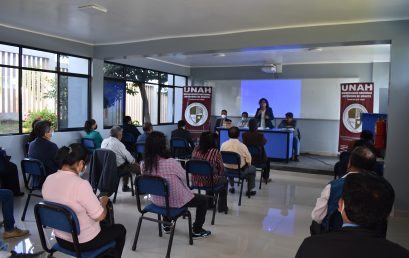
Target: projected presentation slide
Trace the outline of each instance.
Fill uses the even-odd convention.
[[[269,104],[273,111],[275,117],[285,117],[285,113],[292,112],[295,118],[300,118],[301,100],[301,80],[241,80],[241,112],[247,111],[250,116],[254,116],[256,111],[259,106],[259,102],[260,98],[266,98],[269,102]]]

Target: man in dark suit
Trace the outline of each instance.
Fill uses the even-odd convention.
[[[216,120],[214,128],[214,132],[218,133],[217,129],[218,127],[222,127],[223,126],[225,121],[227,120],[228,121],[232,121],[227,118],[227,110],[223,109],[221,112],[221,117]]]
[[[57,144],[50,142],[53,134],[53,130],[49,121],[40,121],[35,124],[34,130],[36,137],[34,141],[30,142],[29,147],[28,153],[28,157],[40,160],[43,164],[46,170],[47,175],[54,173],[58,170],[58,166],[55,160],[55,156],[58,150]]]
[[[383,178],[370,173],[355,173],[346,177],[342,195],[340,200],[338,209],[342,216],[343,226],[341,230],[306,238],[301,245],[296,255],[296,258],[325,258],[329,257],[334,258],[354,258],[369,257],[373,258],[388,257],[409,257],[409,251],[395,243],[378,236],[374,229],[378,224],[387,219],[391,211],[393,204],[395,195],[392,186]]]
[[[186,140],[188,142],[189,146],[189,150],[184,150],[178,149],[175,154],[177,156],[181,156],[189,154],[191,154],[195,146],[195,145],[190,132],[185,129],[186,123],[184,120],[180,120],[177,125],[178,127],[177,129],[172,131],[171,134],[171,139],[177,138],[181,138]]]

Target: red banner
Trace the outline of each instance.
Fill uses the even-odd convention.
[[[339,143],[339,151],[346,151],[351,142],[356,140],[360,138],[360,134],[362,129],[361,113],[373,113],[373,101],[374,83],[370,83],[349,83],[341,84],[340,118]]]
[[[211,111],[212,91],[212,87],[198,86],[193,87],[191,86],[185,86],[183,94],[183,118],[186,122],[186,129],[191,132],[193,139],[195,140],[199,138],[202,132],[210,130],[210,117]]]

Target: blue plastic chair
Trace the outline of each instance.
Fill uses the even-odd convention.
[[[192,222],[191,215],[188,209],[184,207],[180,208],[169,208],[169,192],[168,185],[165,179],[160,177],[147,175],[141,175],[136,178],[135,183],[137,191],[136,200],[137,198],[137,207],[141,215],[139,219],[132,248],[135,252],[141,227],[142,221],[147,220],[158,223],[159,232],[159,236],[162,237],[162,229],[161,224],[171,227],[170,236],[166,256],[166,258],[170,258],[170,254],[171,250],[176,222],[179,217],[184,216],[188,217],[189,237],[189,244],[193,245],[192,230]],[[140,196],[149,194],[165,198],[165,207],[161,207],[151,203],[142,208]],[[145,213],[152,213],[157,214],[158,220],[150,217],[145,217]],[[162,220],[161,217],[165,217],[171,220],[171,222]]]
[[[198,189],[200,194],[200,190],[208,191],[212,192],[213,204],[214,205],[211,224],[214,225],[215,219],[216,209],[219,198],[219,194],[227,185],[214,185],[213,178],[213,168],[209,162],[204,160],[189,160],[186,164],[186,174],[187,184],[190,189]],[[208,177],[211,183],[210,186],[198,186],[190,183],[189,174],[193,176],[197,176]],[[227,210],[225,213],[227,214]]]
[[[143,160],[144,151],[145,143],[146,142],[137,142],[136,145],[137,160],[139,161]]]
[[[238,181],[233,182],[240,185],[240,192],[238,206],[241,206],[241,202],[243,189],[243,185],[245,178],[246,180],[248,179],[248,175],[243,173],[242,169],[240,168],[241,164],[241,158],[239,154],[235,152],[225,151],[221,151],[222,158],[224,164],[230,164],[238,167],[233,169],[231,168],[225,168],[224,172],[224,176],[238,179]],[[247,196],[250,198],[250,195]]]
[[[178,154],[178,152],[185,153],[191,152],[190,151],[190,149],[189,144],[187,140],[183,138],[179,138],[175,137],[177,138],[171,138],[170,141],[170,145],[172,153],[172,156],[175,158],[187,160],[185,159],[191,159],[191,154]]]
[[[260,146],[254,145],[246,145],[252,157],[252,161],[255,157],[256,158],[260,159],[262,156],[262,150]],[[264,170],[267,168],[267,164],[265,163],[251,163],[257,168],[255,169],[261,172],[259,187],[259,189],[261,189],[263,174]],[[267,185],[267,180],[266,183]],[[268,160],[267,162],[269,162]]]
[[[91,138],[82,138],[81,141],[81,143],[85,149],[86,148],[91,154],[96,148],[95,140]]]
[[[21,166],[25,187],[29,190],[21,219],[23,222],[25,219],[26,213],[31,196],[42,198],[41,191],[43,183],[46,177],[46,171],[43,163],[39,160],[31,158],[26,158],[21,161]],[[33,192],[40,191],[40,194]]]
[[[110,252],[115,252],[116,241],[112,241],[94,250],[81,252],[79,249],[78,235],[80,234],[80,225],[77,217],[74,211],[67,206],[61,204],[50,202],[41,202],[35,205],[34,210],[37,227],[39,232],[42,248],[52,256],[54,252],[61,252],[68,255],[79,258],[94,258],[109,251]],[[71,233],[75,250],[71,250],[63,248],[56,242],[50,249],[48,246],[44,231],[44,227],[48,227],[68,233]]]

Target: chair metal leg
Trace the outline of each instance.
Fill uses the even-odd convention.
[[[161,224],[159,221],[158,223],[159,237],[162,237],[162,229]],[[158,220],[161,221],[161,216],[162,215],[158,214]]]
[[[188,210],[187,214],[188,220],[189,236],[189,244],[192,245],[193,245],[193,241],[192,226],[192,220],[190,212]]]
[[[238,206],[241,206],[242,193],[243,191],[244,179],[240,179],[239,181],[241,182],[240,193]]]
[[[263,172],[265,171],[261,170],[261,174],[260,178],[259,189],[260,191],[261,187],[263,178]]]
[[[24,208],[23,213],[21,219],[23,221],[25,220],[25,216],[27,211],[28,205],[29,204],[32,192],[31,190],[28,194],[26,202]]]
[[[116,203],[116,199],[119,186],[119,183],[118,186],[115,192],[113,200],[113,203]]]
[[[171,229],[169,241],[167,251],[166,258],[170,258],[170,254],[172,246],[174,234],[176,222],[175,220],[174,222],[171,226]]]
[[[133,179],[132,173],[130,173],[130,177],[131,185],[132,196],[135,196],[134,184]]]
[[[219,197],[219,193],[213,193],[213,201],[214,205],[212,217],[211,225],[214,225],[215,221],[215,217],[217,205]]]
[[[135,235],[134,241],[132,246],[132,250],[135,251],[136,249],[137,243],[139,236],[140,231],[143,218],[143,214],[139,219],[137,229]]]

